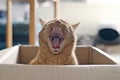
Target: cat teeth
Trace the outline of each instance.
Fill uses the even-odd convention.
[[[53,51],[57,52],[59,49],[59,48],[54,49],[53,47]]]
[[[55,48],[57,49],[53,49],[55,50],[59,50],[59,48]]]
[[[54,30],[55,30],[54,26],[53,29]]]
[[[61,31],[62,31],[61,27],[60,30]]]

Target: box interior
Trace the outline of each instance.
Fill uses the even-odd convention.
[[[96,48],[92,47],[90,47],[86,46],[88,47],[83,46],[85,47],[78,46],[76,49],[76,54],[78,61],[80,65],[82,64],[83,65],[87,65],[102,64],[118,64],[113,60],[111,59],[109,55],[108,55],[104,52]],[[19,48],[18,55],[19,53],[17,61],[18,60],[17,62],[16,60],[17,63],[22,64],[27,64],[31,61],[30,60],[34,58],[37,53],[37,52],[39,49],[39,47],[33,46],[20,46]]]

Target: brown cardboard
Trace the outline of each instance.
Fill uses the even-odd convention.
[[[116,45],[100,45],[96,47],[99,48],[106,52],[107,53],[111,56],[112,56],[114,60],[120,64],[120,44]]]
[[[118,63],[116,62],[107,54],[99,49],[96,48],[91,46],[88,46],[84,47],[86,46],[80,47],[78,46],[76,50],[76,54],[78,58],[80,64],[114,64]]]
[[[0,80],[114,80],[120,80],[120,76],[119,78],[120,72],[120,65],[118,65],[118,63],[112,59],[112,56],[110,56],[102,51],[94,47],[88,46],[81,46],[77,47],[76,54],[77,54],[80,65],[26,65],[36,54],[38,50],[38,47],[34,46],[27,46],[19,45],[11,48],[10,48],[0,51]]]
[[[16,63],[19,64],[17,63],[23,64],[27,64],[31,61],[30,60],[34,58],[37,53],[37,52],[39,48],[40,47],[34,46],[26,46],[20,45],[22,46],[16,46],[12,48],[10,48],[0,51],[0,63],[6,63],[11,64],[9,63],[16,64]],[[109,55],[102,51],[94,47],[88,46],[78,46],[76,49],[76,55],[80,64],[87,64],[85,65],[90,64],[116,64],[118,63],[114,61]]]
[[[100,50],[94,50],[97,48],[91,47],[87,47],[83,46],[85,47],[77,47],[76,53],[78,57],[79,63],[82,64],[116,64],[116,62],[115,62],[103,52],[101,51],[100,53]],[[20,52],[19,50],[20,54],[20,63],[27,64],[32,58],[33,60],[33,58],[36,54],[38,50],[38,47],[32,46],[20,46]]]
[[[93,66],[89,65],[85,66],[87,65],[82,66],[84,65],[74,66],[56,66],[52,65],[46,66],[48,65],[34,66],[18,65],[1,65],[0,70],[0,80],[120,80],[120,66],[116,66],[110,65],[109,66],[103,65],[102,66],[96,65]]]

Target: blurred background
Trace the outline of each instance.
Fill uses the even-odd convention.
[[[107,52],[120,52],[119,46],[120,42],[120,1],[118,0],[59,0],[59,18],[60,18],[66,21],[71,24],[73,24],[79,22],[80,22],[79,28],[75,32],[78,37],[77,44],[78,45],[88,45],[97,47]],[[30,15],[29,17],[30,12],[29,9],[30,7],[29,0],[11,0],[13,1],[12,8],[12,14],[13,32],[13,45],[22,44],[28,44],[29,23]],[[38,43],[38,34],[41,29],[41,26],[39,22],[39,18],[41,18],[45,20],[46,21],[50,20],[54,18],[53,12],[54,12],[53,0],[36,0],[36,13],[35,11],[36,17],[36,45],[40,45]],[[5,37],[6,19],[6,0],[0,0],[0,49],[2,49],[6,48]]]

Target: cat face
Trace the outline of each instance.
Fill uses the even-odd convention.
[[[46,46],[48,46],[51,52],[51,53],[55,54],[59,54],[65,47],[66,46],[74,42],[75,40],[74,31],[77,27],[79,24],[80,23],[78,23],[74,25],[70,25],[64,21],[60,19],[56,19],[52,20],[48,22],[47,23],[42,20],[40,20],[41,23],[43,28],[42,29],[40,33],[39,32],[39,37],[40,41],[42,41],[46,43]]]

